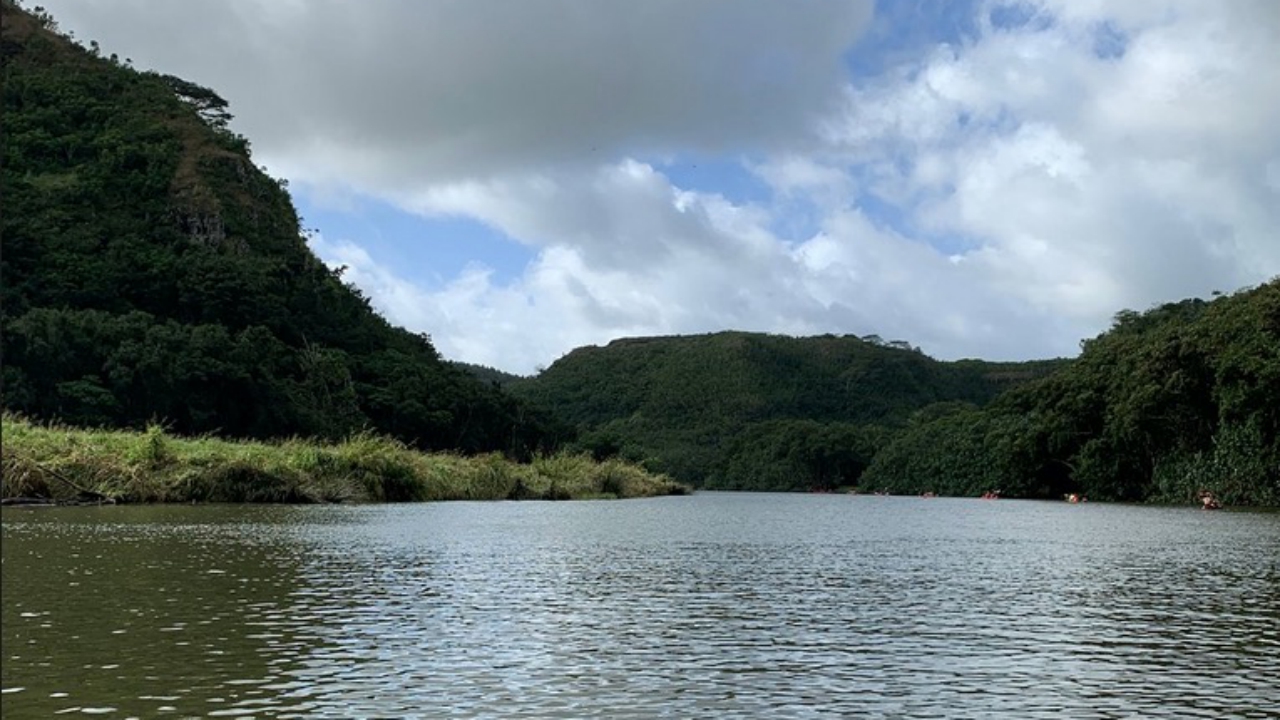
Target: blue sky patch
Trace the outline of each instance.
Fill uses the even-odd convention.
[[[979,0],[877,0],[874,18],[870,27],[862,38],[845,54],[845,63],[853,77],[875,77],[895,67],[918,60],[924,50],[940,44],[961,45],[978,35],[978,16]]]
[[[1108,21],[1096,25],[1093,29],[1093,51],[1096,56],[1102,59],[1113,60],[1122,58],[1127,50],[1129,39],[1127,34]]]
[[[295,189],[292,194],[307,227],[317,229],[326,240],[333,242],[349,241],[359,245],[380,265],[391,268],[402,278],[431,287],[439,287],[454,279],[468,265],[478,262],[493,270],[492,281],[504,285],[519,277],[536,254],[536,249],[520,244],[503,233],[483,223],[461,216],[425,217],[405,212],[391,204],[365,197],[353,199],[340,208],[331,203],[316,202],[307,192]]]
[[[988,20],[993,28],[997,30],[1028,30],[1039,31],[1051,28],[1054,23],[1053,17],[1029,3],[1021,2],[1012,2],[994,5],[988,12]]]
[[[674,186],[684,190],[719,194],[736,205],[766,203],[771,197],[771,190],[761,179],[747,169],[741,160],[700,156],[684,156],[665,163],[654,163],[654,167],[666,176]]]

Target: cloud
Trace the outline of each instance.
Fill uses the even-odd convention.
[[[586,315],[568,324],[597,328],[594,337],[739,328],[792,332],[871,332],[908,339],[941,356],[1027,357],[1074,354],[1078,340],[1104,330],[1115,311],[1262,282],[1280,272],[1280,210],[1274,180],[1280,149],[1280,48],[1270,6],[1240,7],[1154,3],[1113,14],[1043,5],[1024,26],[994,27],[965,43],[938,46],[920,60],[848,89],[843,112],[827,116],[824,145],[817,153],[773,155],[750,168],[775,190],[775,205],[734,207],[723,200],[684,193],[638,162],[609,170],[589,183],[530,181],[476,193],[469,204],[438,199],[422,210],[460,212],[487,219],[512,236],[572,248],[601,299],[645,296],[651,315],[613,324]],[[797,195],[821,208],[818,234],[795,241],[770,234]],[[863,210],[878,204],[901,211],[897,224]],[[1100,28],[1112,44],[1099,47]],[[686,318],[674,309],[696,309]]]
[[[67,27],[82,27],[108,50],[132,55],[139,66],[153,66],[217,88],[232,104],[239,128],[271,165],[297,181],[344,183],[377,193],[461,178],[484,178],[557,164],[595,164],[628,155],[695,151],[713,153],[770,148],[796,135],[837,100],[843,73],[840,57],[870,21],[871,3],[858,0],[824,0],[800,4],[722,0],[653,0],[612,3],[589,0],[541,0],[537,2],[387,0],[375,2],[248,0],[180,4],[167,0],[50,0],[47,4]]]
[[[1095,331],[1114,310],[1259,282],[1280,271],[1280,203],[1263,179],[1280,152],[1280,72],[1280,20],[1272,4],[1138,3],[1111,15],[1111,6],[1045,3],[1030,13],[1036,21],[1006,29],[990,26],[971,43],[936,48],[927,58],[864,87],[851,88],[845,113],[827,122],[827,136],[850,165],[873,179],[872,195],[908,209],[915,230],[925,237],[947,237],[966,265],[985,268],[981,281],[1006,293],[1009,300],[1077,320]],[[1096,34],[1107,27],[1124,38],[1100,53]]]
[[[711,332],[728,328],[806,335],[829,332],[876,333],[966,355],[1016,354],[1022,346],[1049,347],[1063,328],[1006,303],[1000,294],[981,289],[981,279],[929,246],[881,229],[855,208],[829,214],[817,234],[794,243],[782,240],[768,228],[775,217],[764,208],[733,203],[716,194],[681,190],[651,166],[631,159],[584,174],[544,175],[506,183],[470,184],[417,199],[434,212],[460,212],[486,218],[505,232],[535,241],[538,255],[519,280],[502,286],[478,263],[442,287],[422,288],[375,261],[354,244],[313,238],[312,247],[326,262],[351,266],[345,277],[370,293],[379,309],[398,324],[430,333],[444,355],[528,374],[576,346],[603,343],[620,336]],[[1024,327],[1024,334],[1007,333],[1011,325]]]
[[[800,321],[809,302],[791,291],[800,283],[787,248],[765,227],[771,218],[758,208],[734,205],[718,195],[679,190],[649,164],[626,160],[584,173],[545,174],[492,183],[467,183],[426,193],[410,201],[425,211],[479,216],[505,232],[539,246],[537,257],[519,280],[505,287],[493,284],[491,274],[478,264],[444,287],[413,290],[410,282],[376,263],[354,243],[313,240],[312,248],[329,263],[351,265],[347,278],[367,290],[381,310],[398,323],[430,332],[446,355],[527,372],[578,345],[605,342],[620,335],[696,332],[735,327],[765,330],[787,324],[797,331],[814,331],[817,325]]]
[[[660,0],[617,4],[575,0],[532,2],[296,2],[169,3],[162,0],[48,0],[59,21],[112,50],[215,87],[233,102],[237,124],[272,168],[315,192],[364,192],[426,217],[463,216],[484,223],[529,248],[535,258],[515,281],[497,281],[482,259],[442,284],[418,285],[409,269],[384,265],[353,238],[313,239],[313,249],[328,261],[350,265],[348,274],[392,320],[432,335],[446,356],[527,373],[577,346],[628,336],[740,329],[799,334],[834,332],[904,339],[939,357],[1023,358],[1073,354],[1080,339],[1104,330],[1114,312],[1262,282],[1280,271],[1280,5],[1269,0],[1218,2],[1051,0],[947,5],[948,21],[962,32],[922,43],[919,27],[900,30],[911,52],[886,51],[874,75],[854,75],[841,64],[869,22],[866,4]],[[681,187],[666,160],[700,154],[735,163],[771,193],[753,202],[734,201],[710,188]],[[881,18],[874,40],[889,44],[895,32]]]

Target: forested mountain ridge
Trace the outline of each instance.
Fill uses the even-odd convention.
[[[578,428],[581,446],[602,456],[616,453],[682,479],[711,487],[749,489],[792,489],[852,484],[893,428],[903,426],[914,411],[940,401],[984,403],[1014,384],[1047,374],[1066,361],[1045,361],[1026,363],[940,362],[901,345],[850,336],[789,337],[742,332],[722,332],[708,335],[622,339],[603,347],[577,348],[533,378],[509,381],[510,391]]]
[[[248,141],[230,130],[227,103],[212,90],[179,78],[133,69],[128,61],[101,57],[95,42],[87,49],[58,32],[56,21],[38,8],[32,13],[4,0],[0,51],[3,61],[3,214],[0,218],[5,410],[82,425],[139,427],[154,419],[183,434],[212,432],[239,437],[309,436],[338,438],[366,426],[428,449],[500,450],[524,456],[548,439],[542,420],[504,392],[442,361],[428,338],[393,327],[371,310],[368,300],[312,254],[285,186],[252,163]]]
[[[505,386],[522,381],[526,377],[499,370],[493,367],[456,361],[449,361],[452,366],[469,374],[484,383]]]
[[[1209,302],[1197,299],[1162,305],[1143,313],[1122,311],[1109,331],[1084,343],[1081,357],[1052,375],[1009,391],[982,409],[967,407],[940,408],[913,424],[878,454],[862,479],[866,487],[904,493],[930,491],[971,496],[994,488],[1018,497],[1053,497],[1069,492],[1109,500],[1192,502],[1201,491],[1210,491],[1225,503],[1280,506],[1280,278]]]

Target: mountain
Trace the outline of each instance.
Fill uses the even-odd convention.
[[[502,391],[442,361],[428,338],[392,326],[374,312],[366,298],[312,254],[284,182],[272,179],[252,162],[249,141],[231,131],[228,105],[215,91],[176,77],[136,69],[63,36],[48,13],[23,11],[13,0],[3,0],[0,56],[3,60],[2,213],[0,217],[4,407],[36,418],[55,418],[78,425],[140,427],[156,419],[178,433],[264,438],[297,435],[336,438],[366,426],[426,449],[499,450],[523,456],[551,441],[541,418]]]
[[[994,488],[1019,497],[1054,497],[1073,492],[1095,499],[1138,501],[1191,502],[1204,490],[1229,504],[1280,506],[1280,278],[1259,286],[1208,301],[1193,299],[1162,305],[1145,312],[1121,311],[1109,331],[1085,343],[1080,358],[1055,373],[1007,392],[984,408],[949,408],[919,420],[879,452],[864,476],[865,486],[897,492],[931,491],[973,495]]]
[[[937,402],[985,403],[1010,386],[1048,374],[1066,362],[992,363],[979,361],[939,362],[902,343],[887,344],[874,337],[828,336],[798,338],[742,332],[725,332],[708,335],[617,340],[604,347],[577,348],[534,377],[507,383],[512,393],[577,427],[580,446],[602,457],[616,454],[705,487],[745,489],[791,489],[852,484],[893,429],[905,425],[913,412]]]

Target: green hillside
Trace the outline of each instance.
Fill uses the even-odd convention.
[[[970,495],[998,488],[1015,497],[1050,497],[1077,492],[1094,499],[1191,502],[1201,490],[1209,490],[1226,503],[1280,506],[1280,278],[1262,286],[1210,301],[1191,300],[1160,306],[1144,313],[1121,312],[1111,330],[1085,343],[1081,357],[1055,374],[1007,392],[985,408],[942,408],[916,422],[877,455],[864,477],[865,486],[901,492],[932,491]]]
[[[257,438],[295,435],[340,438],[367,426],[423,448],[528,454],[548,438],[538,417],[500,390],[442,362],[428,338],[393,327],[372,311],[368,300],[312,255],[286,187],[253,164],[248,141],[230,130],[228,104],[212,90],[172,76],[139,72],[114,56],[107,58],[66,38],[43,10],[31,14],[4,0],[0,51],[3,60],[2,305],[4,408],[36,418],[54,418],[77,425],[141,428],[154,419],[180,434],[208,433]]]
[[[512,392],[578,428],[580,445],[602,457],[616,453],[681,479],[709,487],[747,489],[792,489],[852,484],[891,430],[904,425],[914,411],[936,402],[955,401],[982,404],[1007,387],[1048,373],[1062,361],[1027,363],[939,362],[904,346],[848,336],[798,338],[728,331],[711,335],[618,340],[605,347],[578,348],[533,378],[507,383]]]
[[[492,367],[456,361],[450,361],[450,365],[469,374],[484,383],[501,386],[505,386],[522,381],[524,377],[503,371]]]

